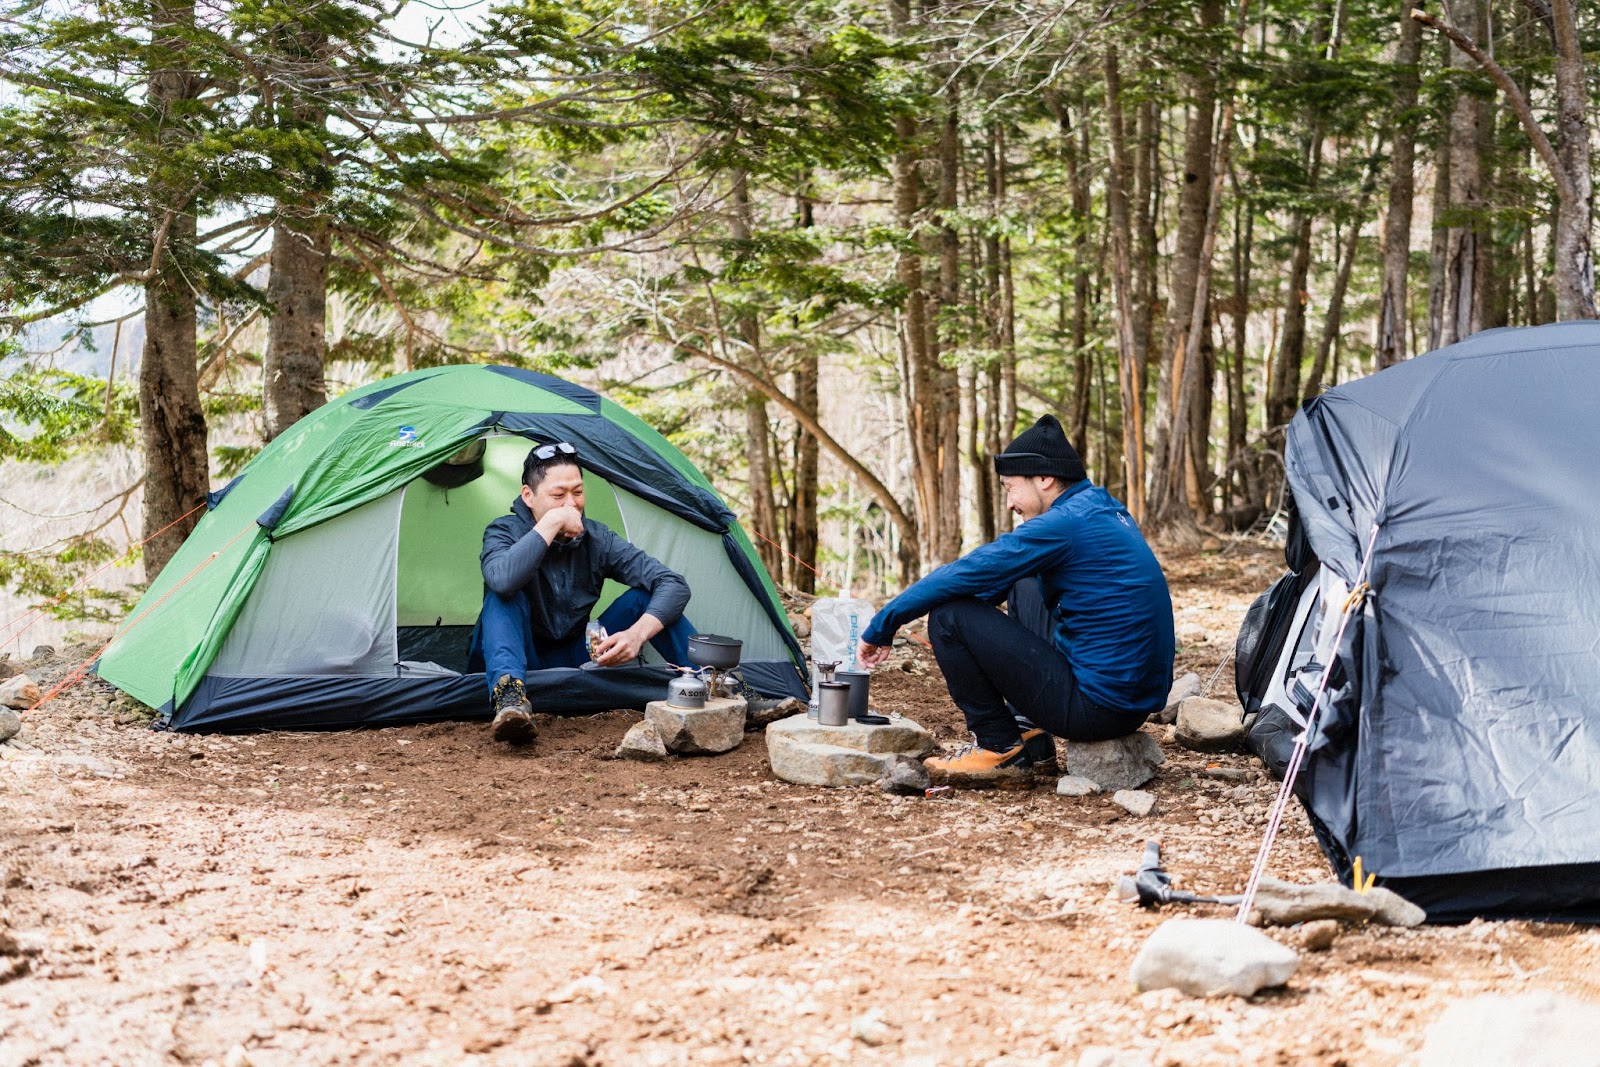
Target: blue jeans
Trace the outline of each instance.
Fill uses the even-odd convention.
[[[507,598],[486,590],[478,624],[473,633],[469,662],[475,662],[480,653],[484,662],[487,687],[492,691],[497,679],[506,674],[523,680],[529,671],[551,668],[579,668],[590,659],[582,631],[563,641],[534,641],[531,625],[531,610],[525,594],[519,592]],[[649,603],[649,595],[638,589],[627,589],[597,619],[609,634],[627,629],[639,620]],[[688,640],[696,631],[686,618],[681,617],[649,641],[652,647],[670,663],[688,665]]]

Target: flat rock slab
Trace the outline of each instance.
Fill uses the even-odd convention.
[[[1518,996],[1486,995],[1452,1003],[1428,1031],[1418,1064],[1422,1067],[1458,1067],[1464,1063],[1480,1067],[1600,1067],[1600,1048],[1594,1037],[1600,1030],[1600,1005],[1542,990]]]
[[[873,785],[890,776],[895,755],[919,759],[938,749],[930,733],[911,720],[897,718],[888,725],[866,726],[854,722],[842,727],[825,726],[801,713],[771,724],[765,729],[769,763],[776,777],[797,784],[839,787]]]
[[[732,751],[742,742],[747,704],[742,698],[719,697],[708,700],[704,708],[696,709],[677,708],[664,701],[650,701],[645,708],[646,721],[655,727],[667,751],[679,755],[709,755]]]
[[[1265,924],[1288,925],[1322,919],[1331,919],[1349,922],[1375,922],[1385,926],[1416,927],[1427,919],[1424,910],[1382,886],[1362,894],[1337,883],[1299,885],[1268,877],[1261,880],[1255,898],[1253,916],[1258,915]]]
[[[665,760],[668,755],[668,751],[654,723],[647,719],[631,726],[624,736],[616,752],[617,758],[649,762]]]
[[[1227,919],[1173,919],[1162,924],[1148,939],[1134,961],[1131,978],[1140,991],[1173,987],[1191,996],[1214,997],[1229,995],[1248,997],[1262,989],[1282,985],[1295,973],[1299,964],[1298,954],[1257,930]]]
[[[1155,738],[1140,730],[1125,737],[1103,742],[1067,742],[1065,770],[1069,776],[1086,778],[1099,786],[1102,791],[1136,789],[1152,779],[1158,766],[1165,762],[1165,756]]]
[[[1245,729],[1242,719],[1242,710],[1238,705],[1198,696],[1191,696],[1181,701],[1178,706],[1175,737],[1179,744],[1190,750],[1209,753],[1243,751],[1245,747]]]

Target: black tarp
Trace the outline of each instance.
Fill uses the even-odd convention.
[[[1316,730],[1297,791],[1334,866],[1345,876],[1354,857],[1443,922],[1479,915],[1600,919],[1600,914],[1600,563],[1600,323],[1585,322],[1492,331],[1332,390],[1308,403],[1287,431],[1286,468],[1301,522],[1318,560],[1348,585],[1355,581],[1372,532],[1370,595],[1354,617],[1338,652],[1330,706]]]

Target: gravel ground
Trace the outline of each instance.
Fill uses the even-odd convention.
[[[759,733],[729,755],[645,766],[611,758],[634,713],[541,720],[541,741],[531,753],[496,748],[479,722],[326,734],[187,736],[150,730],[148,712],[91,678],[23,717],[23,733],[0,747],[0,780],[9,810],[0,827],[0,1064],[586,1064],[777,1063],[1233,1065],[1413,1063],[1427,1027],[1452,1001],[1478,993],[1547,989],[1600,1000],[1591,960],[1600,934],[1572,926],[1507,923],[1413,930],[1346,928],[1329,951],[1309,952],[1288,986],[1245,1000],[1196,1000],[1167,991],[1136,994],[1127,978],[1134,953],[1166,915],[1116,902],[1109,886],[1136,866],[1144,839],[1162,838],[1168,867],[1197,892],[1235,892],[1249,871],[1275,788],[1250,757],[1189,754],[1153,725],[1169,759],[1151,785],[1156,810],[1134,818],[1103,796],[945,794],[929,799],[791,786],[770,777]],[[1168,561],[1182,641],[1179,666],[1209,680],[1224,662],[1244,606],[1278,573],[1277,551],[1235,540]],[[875,704],[914,717],[951,742],[961,731],[929,653],[911,642],[875,681]],[[1269,872],[1303,882],[1331,877],[1298,810],[1287,820]],[[46,685],[96,650],[85,647],[24,664]],[[1231,671],[1223,669],[1210,694],[1232,699]],[[1208,777],[1209,764],[1245,772],[1242,782]],[[1225,909],[1194,906],[1182,915],[1227,915]]]

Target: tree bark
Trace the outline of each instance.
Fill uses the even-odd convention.
[[[280,218],[274,225],[266,298],[272,307],[263,372],[263,394],[267,440],[271,440],[326,401],[325,377],[327,276],[331,241],[326,220],[313,218]]]
[[[1594,262],[1591,240],[1593,213],[1593,187],[1585,69],[1574,0],[1550,0],[1555,42],[1558,145],[1559,157],[1571,187],[1562,189],[1555,242],[1557,319],[1563,320],[1596,318]]]
[[[1184,77],[1189,115],[1184,149],[1183,184],[1179,197],[1178,232],[1172,260],[1166,321],[1162,334],[1161,358],[1151,448],[1152,484],[1150,498],[1153,522],[1160,525],[1193,521],[1186,490],[1183,454],[1186,442],[1182,427],[1190,413],[1179,409],[1183,399],[1193,399],[1193,390],[1185,390],[1191,332],[1195,322],[1196,293],[1202,273],[1209,272],[1209,263],[1202,261],[1207,235],[1208,210],[1211,202],[1214,153],[1214,112],[1217,95],[1216,72],[1210,69],[1199,69]],[[1203,33],[1211,33],[1222,21],[1220,0],[1204,0],[1199,9],[1199,24]]]
[[[1282,329],[1273,369],[1267,416],[1269,428],[1287,425],[1296,412],[1300,399],[1301,363],[1305,352],[1307,285],[1311,255],[1313,216],[1309,211],[1299,211],[1293,217],[1294,249],[1291,260]],[[1307,145],[1308,169],[1308,191],[1314,193],[1319,185],[1323,136],[1319,120],[1313,124]]]
[[[937,484],[931,505],[933,538],[928,563],[933,567],[956,559],[961,554],[962,520],[960,477],[961,465],[961,384],[959,374],[946,356],[959,346],[962,301],[960,287],[961,242],[956,219],[959,203],[959,89],[953,76],[947,83],[939,143],[939,288],[934,324],[935,338],[932,373],[936,386],[937,429],[931,452],[937,459]]]
[[[207,426],[198,395],[197,297],[182,269],[184,259],[194,254],[197,235],[194,175],[159,164],[147,185],[152,242],[152,273],[144,286],[145,336],[139,378],[141,439],[146,468],[143,503],[144,560],[146,580],[153,581],[197,523],[209,489]],[[148,89],[149,104],[160,118],[162,143],[175,144],[189,137],[184,112],[200,93],[200,79],[184,61],[186,33],[193,31],[194,9],[189,3],[157,4],[153,43],[170,57],[170,64],[151,73]]]
[[[1125,503],[1135,521],[1142,525],[1146,518],[1143,453],[1144,429],[1144,354],[1138,347],[1135,336],[1136,313],[1130,259],[1133,241],[1127,198],[1128,165],[1124,132],[1120,75],[1117,50],[1114,45],[1107,48],[1104,61],[1110,172],[1105,186],[1113,255],[1113,283],[1118,345]]]
[[[819,513],[820,444],[816,436],[802,424],[797,430],[794,465],[794,494],[789,513],[789,546],[795,558],[790,584],[792,588],[807,593],[814,593],[820,540]],[[814,346],[805,346],[795,376],[796,402],[813,421],[820,421],[820,355]],[[797,199],[796,223],[800,229],[810,229],[814,224],[814,207],[810,198],[802,193]]]
[[[1444,297],[1439,344],[1450,345],[1483,329],[1484,280],[1480,273],[1484,261],[1480,244],[1487,237],[1483,223],[1484,105],[1473,93],[1458,93],[1449,128],[1451,225],[1447,229],[1444,262]],[[1451,20],[1473,39],[1481,37],[1483,22],[1482,0],[1453,0]],[[1468,69],[1471,57],[1459,47],[1451,47],[1451,66]]]
[[[1396,93],[1391,125],[1391,168],[1384,228],[1383,271],[1374,348],[1377,370],[1405,360],[1408,355],[1408,275],[1411,225],[1414,201],[1415,112],[1420,82],[1421,27],[1409,14],[1415,0],[1401,0],[1400,33],[1394,63]]]

